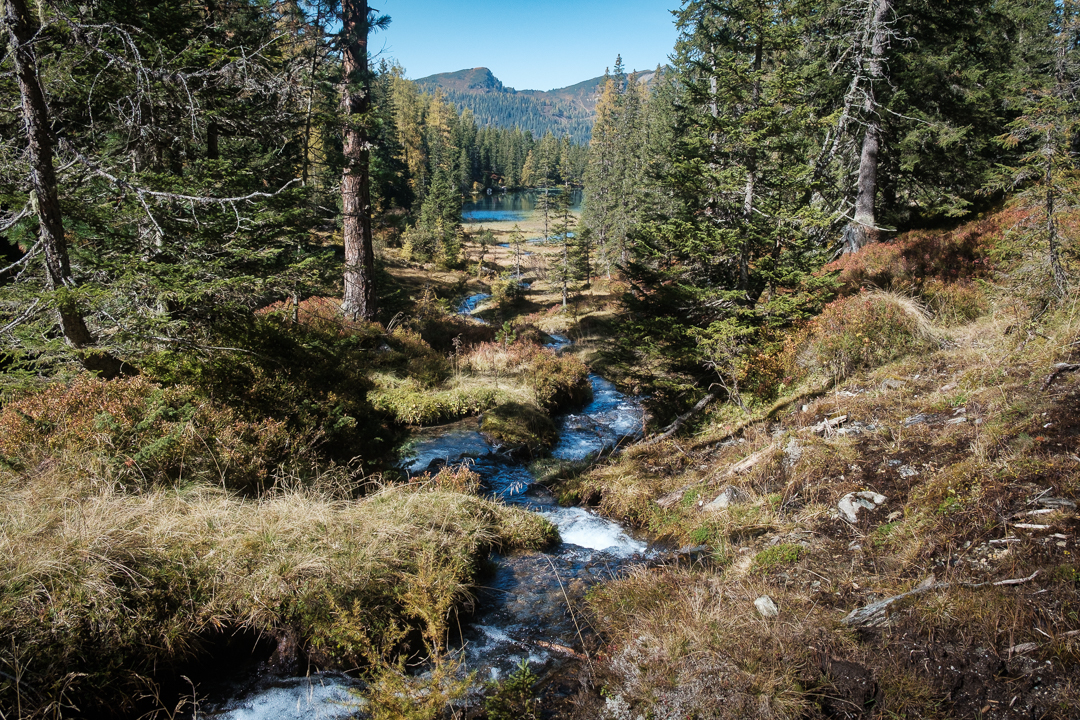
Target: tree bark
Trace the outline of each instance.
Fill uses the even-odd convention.
[[[32,205],[39,222],[39,239],[44,251],[49,288],[58,294],[57,311],[61,329],[67,342],[75,349],[83,365],[109,379],[121,373],[122,363],[114,357],[93,348],[96,340],[89,330],[75,300],[67,291],[74,286],[58,196],[58,182],[53,164],[54,146],[46,101],[38,74],[36,57],[32,43],[38,28],[24,0],[4,0],[4,15],[20,93],[31,169]]]
[[[870,30],[871,46],[866,72],[866,85],[864,101],[865,131],[861,150],[854,219],[845,231],[843,241],[843,253],[855,252],[871,242],[876,227],[875,203],[878,186],[877,176],[881,129],[879,106],[876,96],[875,82],[883,77],[883,60],[887,44],[888,31],[885,20],[891,11],[892,0],[872,0],[874,4]]]
[[[346,161],[342,185],[343,211],[343,233],[345,257],[343,314],[352,318],[374,319],[376,312],[369,173],[370,141],[366,127],[371,101],[367,52],[369,13],[366,0],[343,0],[342,7],[344,44],[343,49],[343,67],[345,75],[343,94],[343,108],[346,121],[344,151]]]

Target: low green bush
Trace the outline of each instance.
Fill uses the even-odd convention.
[[[838,300],[826,306],[822,314],[810,322],[807,328],[794,342],[798,349],[794,353],[795,362],[805,370],[822,370],[844,376],[855,370],[874,368],[913,353],[926,352],[938,346],[935,333],[925,312],[914,300],[891,293],[869,292]]]
[[[496,405],[505,396],[498,389],[485,386],[470,388],[456,388],[445,390],[432,390],[412,381],[407,381],[397,386],[379,388],[369,393],[369,400],[375,409],[387,413],[399,424],[417,426],[432,425],[478,414]]]
[[[781,566],[792,564],[798,561],[806,549],[799,545],[783,543],[765,549],[755,555],[751,567],[751,571],[760,574],[765,574]]]

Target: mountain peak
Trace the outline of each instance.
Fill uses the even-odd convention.
[[[452,72],[435,74],[416,80],[417,84],[424,86],[431,86],[438,87],[444,90],[453,90],[461,92],[467,92],[488,91],[493,92],[514,91],[506,87],[493,75],[492,71],[484,66]]]

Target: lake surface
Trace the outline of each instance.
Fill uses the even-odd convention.
[[[509,193],[501,193],[495,192],[491,195],[477,195],[462,204],[462,221],[468,223],[522,222],[530,219],[536,209],[538,200],[543,193],[537,190]],[[571,211],[580,213],[583,194],[581,190],[571,190]],[[552,189],[549,196],[553,199],[564,191],[561,189]]]

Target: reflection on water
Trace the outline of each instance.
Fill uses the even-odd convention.
[[[512,193],[494,193],[490,195],[480,195],[462,204],[462,221],[468,223],[522,222],[531,218],[539,199],[543,195],[542,191],[532,190]],[[582,190],[571,190],[571,211],[580,213],[582,200]],[[549,197],[553,198],[562,193],[563,189],[551,189]]]

